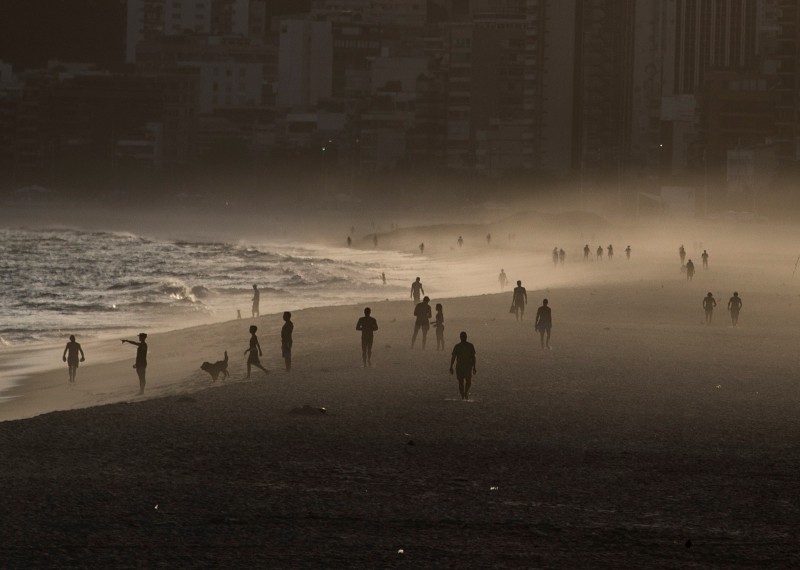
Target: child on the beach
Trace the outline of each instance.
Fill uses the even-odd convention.
[[[434,326],[436,332],[437,350],[444,350],[444,325],[443,308],[441,303],[437,303],[435,307],[436,311]]]

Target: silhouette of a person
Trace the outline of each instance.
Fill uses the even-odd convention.
[[[614,253],[613,246],[612,244],[609,244],[608,249],[607,247],[608,253],[608,257],[609,261],[612,261]]]
[[[702,265],[703,269],[708,270],[709,267],[708,262],[709,255],[706,250],[703,250],[703,252],[701,256],[702,260]]]
[[[711,292],[708,292],[706,298],[705,296],[702,303],[705,313],[705,322],[707,325],[711,324],[713,316],[713,311],[717,304]]]
[[[565,261],[566,254],[565,250],[561,249],[559,249],[558,255],[559,263],[563,265]]]
[[[254,318],[260,316],[259,304],[260,306],[260,291],[255,283],[253,286],[252,311],[252,317]]]
[[[487,233],[486,237],[487,245],[490,245],[491,241],[491,233]]]
[[[139,395],[143,394],[145,389],[146,379],[147,358],[148,346],[146,342],[147,334],[145,333],[139,333],[138,337],[139,341],[138,342],[125,339],[121,340],[122,344],[127,343],[137,346],[137,351],[135,363],[133,367],[137,371],[137,375],[139,380],[140,388]]]
[[[251,367],[254,366],[262,370],[265,374],[269,374],[269,371],[260,363],[260,359],[259,357],[263,355],[261,348],[256,335],[257,327],[258,326],[252,325],[248,328],[251,335],[249,342],[249,348],[244,351],[244,355],[248,355],[247,366],[247,374],[246,378],[250,378],[251,371]]]
[[[679,248],[679,256],[681,261],[681,265],[683,265],[686,257],[686,253],[685,249],[683,245],[682,244]]]
[[[603,253],[604,251],[602,247],[603,246],[598,246],[597,250],[596,251],[596,260],[601,261],[603,257]]]
[[[349,236],[348,235],[346,242],[347,240],[347,247],[351,247],[352,241],[351,237]]]
[[[630,245],[628,245],[625,250],[626,256],[626,257],[629,261],[631,253],[631,249]]]
[[[424,242],[421,242],[419,246],[420,253],[423,254],[424,254],[425,245]]]
[[[283,315],[284,324],[281,330],[281,347],[282,357],[284,358],[286,371],[289,372],[291,369],[292,356],[293,334],[294,325],[291,320],[291,312],[284,312]]]
[[[385,286],[387,282],[385,274],[385,272],[382,272],[381,277],[383,285]]]
[[[732,322],[732,326],[738,326],[739,313],[742,307],[742,303],[741,299],[738,294],[738,292],[734,292],[732,297],[729,299],[727,307],[730,313]]]
[[[371,366],[371,354],[373,345],[374,337],[373,333],[378,330],[377,320],[371,317],[371,308],[364,308],[364,317],[359,318],[356,325],[356,330],[361,332],[362,358],[364,367]]]
[[[588,261],[589,259],[590,252],[590,248],[588,244],[586,244],[583,249],[584,257],[583,255],[584,261]]]
[[[68,364],[69,382],[74,383],[76,379],[76,375],[79,363],[85,361],[84,353],[80,344],[76,342],[76,337],[70,334],[69,341],[66,345],[61,359]]]
[[[417,304],[420,302],[420,298],[425,292],[420,280],[420,277],[416,277],[416,280],[412,283],[411,288],[411,295],[410,295],[413,299],[414,303]]]
[[[559,259],[559,255],[558,248],[556,247],[555,246],[552,252],[552,259],[554,266],[557,266]]]
[[[686,264],[686,268],[687,280],[691,281],[695,273],[695,267],[690,258]]]
[[[542,349],[550,349],[549,343],[550,339],[552,324],[551,310],[548,304],[548,299],[543,299],[542,305],[537,310],[535,321],[535,330],[539,332]]]
[[[527,293],[525,288],[521,286],[521,281],[517,280],[517,287],[513,289],[512,306],[514,309],[516,320],[523,320],[524,316],[525,306],[527,303]]]
[[[502,268],[498,278],[500,284],[501,290],[502,292],[504,289],[508,282],[508,279],[506,274]]]
[[[462,400],[469,400],[469,393],[471,386],[472,375],[477,373],[476,366],[476,352],[473,344],[467,341],[467,333],[463,331],[460,334],[460,343],[455,345],[452,352],[449,371],[451,375],[454,373],[454,363],[455,365],[455,372],[459,385],[459,390]]]
[[[434,325],[436,334],[437,350],[444,350],[444,323],[443,308],[441,303],[437,303],[435,307],[436,311],[435,321]]]
[[[462,236],[459,236],[457,242],[460,249],[463,245],[464,241]]]
[[[431,312],[431,308],[429,304],[430,299],[426,295],[421,302],[414,308],[415,323],[411,341],[411,348],[413,348],[419,332],[422,331],[422,349],[425,350],[427,334],[430,327]]]

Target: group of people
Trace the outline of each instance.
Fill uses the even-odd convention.
[[[686,250],[682,244],[679,248],[679,255],[681,262],[682,269],[685,269],[688,282],[692,280],[696,272],[695,265],[690,258],[684,265],[684,261],[686,258]],[[709,266],[708,260],[709,256],[708,252],[704,249],[701,255],[703,269],[708,270]]]
[[[734,292],[732,297],[728,300],[727,309],[731,315],[732,326],[738,326],[739,314],[742,307],[742,301],[739,296],[738,292]],[[708,292],[702,303],[705,314],[705,324],[709,326],[712,322],[714,309],[717,305],[716,300],[711,292]]]

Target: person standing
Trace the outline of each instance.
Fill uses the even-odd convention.
[[[603,255],[603,247],[599,245],[596,251],[596,260],[598,261],[602,261]]]
[[[374,337],[373,333],[378,330],[377,320],[371,317],[371,308],[364,308],[364,316],[357,321],[356,330],[361,332],[362,358],[364,367],[371,366],[371,354],[373,345]]]
[[[419,246],[419,248],[421,255],[425,255],[424,254],[425,245],[424,242],[421,242]]]
[[[457,240],[457,243],[460,249],[463,245],[464,241],[462,236],[459,236]]]
[[[627,260],[631,259],[630,258],[631,253],[631,249],[630,245],[628,245],[625,250]]]
[[[68,364],[69,383],[75,383],[77,370],[79,363],[85,361],[84,353],[80,344],[76,342],[76,337],[70,334],[69,341],[66,345],[61,359]]]
[[[686,268],[687,280],[691,281],[695,273],[695,267],[691,259],[690,258],[686,264]]]
[[[435,307],[436,311],[435,321],[434,325],[436,334],[437,350],[444,350],[444,326],[443,307],[441,303],[437,303]]]
[[[143,395],[146,382],[147,357],[148,347],[146,342],[147,334],[145,333],[139,333],[138,337],[139,341],[138,342],[125,339],[120,340],[123,344],[128,343],[137,346],[137,350],[135,363],[133,367],[137,371],[140,387],[139,395]]]
[[[561,249],[559,249],[558,255],[559,263],[563,265],[565,261],[566,254],[565,250]]]
[[[388,283],[387,282],[385,272],[382,272],[381,275],[381,279],[384,286]]]
[[[712,321],[713,315],[713,311],[717,304],[711,292],[708,292],[702,303],[705,313],[705,321],[706,325],[710,325]]]
[[[498,278],[500,284],[501,290],[502,291],[504,291],[506,284],[507,286],[508,279],[506,274],[502,268]]]
[[[525,310],[525,306],[528,302],[526,289],[521,285],[521,281],[517,280],[517,287],[513,289],[512,306],[514,309],[516,320],[523,320]]]
[[[611,261],[613,260],[614,251],[613,249],[613,245],[611,244],[610,243],[607,249],[608,253],[608,260]]]
[[[250,378],[251,371],[251,367],[254,366],[262,370],[265,374],[269,374],[269,372],[260,362],[260,357],[263,356],[261,348],[256,335],[257,330],[257,326],[252,325],[248,328],[251,335],[249,343],[249,348],[244,351],[244,355],[248,355],[247,366],[247,374],[246,378]]]
[[[291,320],[291,313],[287,311],[283,313],[284,324],[281,330],[281,350],[285,363],[285,368],[288,373],[291,370],[293,335],[294,326]]]
[[[348,249],[350,246],[351,248],[352,240],[351,236],[348,236],[346,241]]]
[[[538,308],[535,320],[535,329],[540,335],[541,349],[550,349],[549,343],[550,339],[552,324],[551,310],[548,304],[548,299],[543,299],[542,305]]]
[[[559,252],[557,247],[554,247],[553,251],[552,252],[552,260],[555,268],[556,265],[557,266],[559,259]]]
[[[738,326],[739,313],[742,307],[742,303],[741,299],[738,294],[738,292],[734,292],[732,297],[729,300],[727,307],[730,313],[732,322],[732,326]]]
[[[681,265],[684,265],[684,261],[686,257],[686,253],[685,249],[683,245],[682,244],[679,248],[679,255],[681,263]]]
[[[462,400],[468,401],[471,384],[472,376],[477,373],[476,366],[476,352],[473,344],[467,341],[467,333],[463,331],[460,334],[460,343],[455,345],[452,352],[449,371],[451,375],[454,373],[454,363],[455,365],[455,372],[459,385],[459,390]]]
[[[260,315],[259,305],[260,307],[260,290],[259,292],[258,287],[255,283],[253,286],[253,292],[254,290],[252,301],[252,317],[254,318]]]
[[[588,244],[586,244],[583,249],[584,257],[583,256],[584,261],[588,261],[589,259],[590,252],[590,248]]]
[[[701,256],[702,260],[702,265],[703,269],[708,270],[709,267],[708,262],[709,255],[706,250],[703,250],[703,252]]]
[[[427,334],[430,327],[430,322],[432,315],[429,303],[430,299],[426,295],[421,302],[414,308],[415,323],[411,341],[411,348],[413,349],[419,332],[422,331],[422,349],[425,350]]]
[[[487,245],[490,245],[491,243],[491,233],[487,233],[486,238]]]
[[[410,295],[416,305],[420,302],[420,298],[425,292],[420,280],[420,277],[416,277],[416,280],[412,283],[411,288],[411,295]]]

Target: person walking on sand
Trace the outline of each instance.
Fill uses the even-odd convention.
[[[463,245],[464,241],[462,236],[459,236],[457,240],[457,242],[460,249]]]
[[[551,310],[548,304],[548,299],[543,299],[542,305],[538,308],[535,320],[535,329],[540,335],[541,349],[549,349],[551,348],[549,344],[551,333],[552,323]]]
[[[566,254],[565,250],[561,249],[559,249],[558,256],[560,264],[564,265]]]
[[[498,278],[500,284],[501,290],[503,292],[508,282],[508,279],[506,274],[502,268]]]
[[[703,269],[708,270],[709,267],[708,262],[709,255],[705,249],[704,248],[702,255],[701,254],[702,261],[702,265]]]
[[[559,259],[559,252],[557,247],[554,247],[553,251],[552,252],[552,260],[555,268],[557,266]]]
[[[441,303],[437,303],[435,307],[436,311],[434,326],[436,334],[437,350],[444,350],[445,343],[444,342],[444,325],[443,308]]]
[[[590,251],[591,251],[589,246],[590,245],[586,244],[583,249],[584,257],[583,256],[584,261],[588,261],[589,259]]]
[[[465,401],[469,401],[469,394],[473,374],[477,374],[476,365],[476,352],[473,344],[467,341],[467,333],[463,331],[460,334],[460,343],[455,345],[452,352],[449,371],[451,375],[454,373],[454,363],[455,365],[455,374],[458,380],[460,397]]]
[[[284,324],[281,330],[281,350],[285,363],[285,368],[288,373],[291,369],[292,354],[291,354],[293,342],[293,338],[292,338],[294,326],[291,320],[291,313],[287,311],[283,313]]]
[[[713,311],[717,304],[711,292],[708,292],[702,303],[705,313],[705,321],[706,325],[710,325],[712,321],[713,315]]]
[[[596,260],[598,261],[602,261],[603,255],[603,250],[602,246],[598,246],[597,250],[596,251]]]
[[[385,272],[382,272],[381,275],[382,284],[385,286],[387,283]]]
[[[630,245],[628,245],[625,250],[627,260],[631,259],[630,258],[631,253],[631,249]]]
[[[736,327],[738,324],[739,313],[742,307],[742,303],[741,299],[738,294],[738,292],[734,292],[732,297],[729,300],[727,307],[730,313],[732,322],[732,326]]]
[[[262,370],[265,374],[269,374],[269,372],[260,362],[260,356],[263,356],[262,352],[256,333],[258,327],[254,325],[250,325],[249,330],[251,335],[249,343],[249,348],[244,351],[244,355],[248,355],[247,364],[247,372],[246,379],[250,378],[251,371],[251,367],[254,366]]]
[[[125,339],[121,340],[122,344],[127,343],[137,346],[137,350],[135,363],[133,367],[137,371],[137,375],[139,380],[140,388],[139,394],[142,395],[144,392],[146,381],[147,358],[148,346],[146,342],[147,334],[145,333],[139,333],[138,337],[139,341],[138,342]]]
[[[487,245],[490,245],[491,243],[491,233],[487,233],[486,238]]]
[[[420,280],[420,277],[416,277],[416,280],[412,283],[411,288],[411,297],[415,305],[419,303],[421,295],[424,295],[425,292]]]
[[[252,317],[254,318],[260,316],[259,304],[260,306],[260,290],[259,292],[258,287],[255,283],[253,286],[252,311]]]
[[[356,325],[356,330],[361,332],[362,358],[364,367],[371,366],[371,354],[373,345],[374,337],[373,333],[378,330],[377,320],[371,317],[371,308],[364,308],[364,317],[359,318]]]
[[[411,348],[413,349],[419,332],[422,331],[422,349],[424,350],[426,346],[426,340],[428,331],[430,327],[430,320],[432,316],[431,312],[431,308],[429,304],[430,298],[426,295],[421,302],[414,308],[415,323],[411,341]]]
[[[419,246],[419,248],[421,255],[425,255],[424,254],[425,245],[424,242],[421,242]]]
[[[613,260],[614,251],[612,243],[611,245],[610,243],[607,249],[608,253],[608,260],[611,261]]]
[[[689,259],[686,265],[686,269],[687,279],[689,281],[691,281],[695,273],[695,267],[691,259]]]
[[[80,344],[76,342],[76,337],[70,334],[69,341],[66,345],[61,359],[68,364],[69,383],[75,383],[77,370],[80,362],[84,362],[85,358],[84,353]]]
[[[521,281],[517,280],[517,287],[513,289],[512,304],[517,321],[524,319],[525,306],[528,302],[526,289],[521,285]]]
[[[679,248],[679,256],[681,261],[681,265],[684,265],[684,261],[686,257],[686,253],[685,249],[683,245],[682,244]]]

